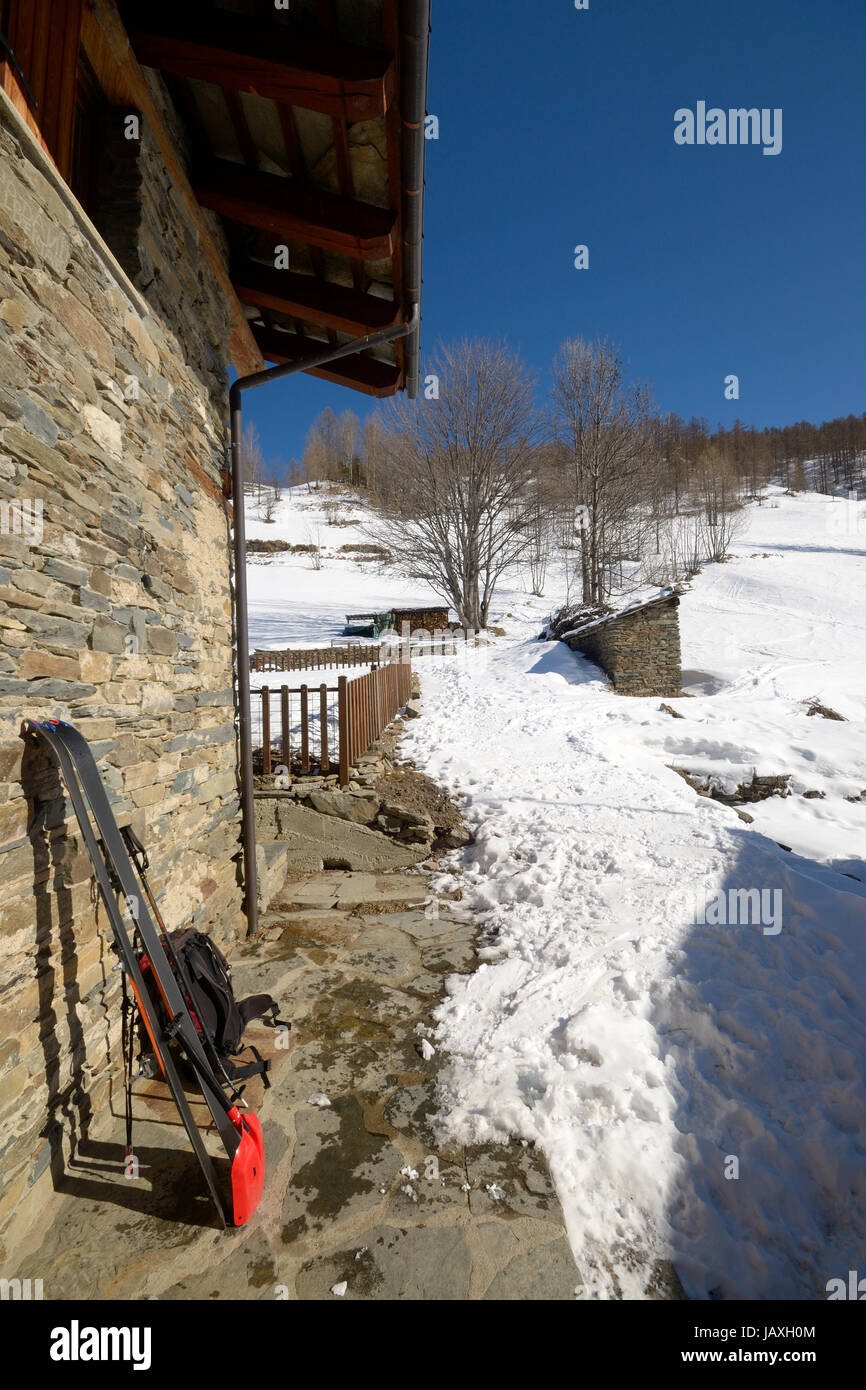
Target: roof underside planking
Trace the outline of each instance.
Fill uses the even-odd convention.
[[[160,73],[190,139],[190,180],[200,205],[221,217],[231,252],[231,283],[265,361],[290,362],[407,320],[420,297],[424,148],[429,0],[294,0],[283,10],[271,0],[216,0],[203,22],[188,6],[148,2],[120,5],[138,62]],[[310,373],[376,396],[418,391],[419,330],[406,339],[315,369]]]

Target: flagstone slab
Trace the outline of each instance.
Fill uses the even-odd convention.
[[[419,1226],[402,1227],[383,1224],[375,1227],[354,1244],[328,1253],[309,1263],[298,1274],[295,1285],[298,1299],[336,1299],[331,1289],[346,1281],[346,1300],[385,1301],[392,1300],[427,1301],[464,1300],[468,1298],[472,1262],[464,1231],[458,1228],[433,1229]]]
[[[559,1239],[549,1244],[540,1246],[524,1254],[517,1254],[493,1279],[484,1294],[484,1301],[574,1301],[578,1281],[572,1252],[566,1239]]]
[[[354,1096],[337,1097],[327,1109],[311,1106],[299,1110],[295,1117],[296,1134],[291,1175],[282,1210],[284,1225],[304,1219],[304,1231],[320,1231],[335,1222],[351,1219],[370,1207],[382,1206],[382,1187],[389,1193],[404,1164],[403,1154],[382,1136],[371,1134],[365,1129],[360,1105]]]

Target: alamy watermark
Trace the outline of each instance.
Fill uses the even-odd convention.
[[[683,918],[697,927],[759,927],[765,936],[777,936],[783,928],[783,894],[780,888],[733,887],[711,890],[706,887],[697,886],[685,891],[680,903]]]
[[[44,1299],[44,1279],[16,1278],[0,1278],[0,1301],[39,1301]]]
[[[410,628],[409,621],[404,619],[399,633],[394,629],[383,629],[379,634],[380,660],[384,662],[395,661],[410,663],[414,656],[427,656],[439,653],[446,655],[466,655],[471,651],[477,654],[489,647],[489,640],[482,631],[476,632],[473,628],[450,627],[433,631],[422,627]]]
[[[706,101],[698,100],[694,111],[690,108],[678,108],[674,114],[674,141],[679,145],[761,145],[763,154],[776,156],[782,152],[782,108],[707,108]]]
[[[839,1277],[829,1279],[825,1285],[828,1301],[837,1301],[841,1300],[854,1301],[866,1301],[866,1278],[860,1278],[858,1270],[849,1270],[847,1280]]]
[[[77,1319],[73,1319],[68,1326],[58,1326],[52,1329],[49,1354],[52,1361],[94,1361],[131,1362],[134,1371],[150,1369],[152,1357],[152,1331],[150,1327],[128,1326],[81,1326]]]
[[[866,534],[866,506],[861,505],[866,499],[861,498],[855,490],[849,490],[846,497],[834,497],[825,510],[825,524],[827,532],[832,535],[845,536],[858,536]]]
[[[8,535],[19,536],[28,545],[40,545],[43,538],[43,499],[15,498],[13,499],[0,499],[0,535]]]

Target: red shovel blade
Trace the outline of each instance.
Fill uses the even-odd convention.
[[[233,1204],[233,1222],[236,1227],[246,1223],[256,1210],[263,1191],[265,1167],[263,1138],[260,1122],[253,1112],[242,1114],[235,1105],[228,1114],[240,1136],[240,1141],[232,1162],[231,1173]]]

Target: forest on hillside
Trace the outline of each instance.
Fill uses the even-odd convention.
[[[452,604],[466,627],[486,627],[492,595],[503,570],[520,561],[526,568],[532,593],[543,594],[550,563],[557,558],[566,577],[565,602],[591,611],[611,598],[646,586],[675,584],[698,572],[703,562],[724,560],[746,502],[761,502],[769,485],[855,496],[866,473],[866,414],[760,429],[736,420],[729,426],[657,411],[649,384],[631,380],[619,349],[606,340],[563,342],[551,366],[550,390],[543,400],[522,359],[507,344],[475,339],[442,346],[429,363],[422,396],[414,403],[400,397],[382,403],[362,425],[355,412],[324,410],[310,427],[302,459],[288,462],[265,457],[253,426],[245,439],[248,481],[264,503],[266,520],[285,486],[345,483],[365,493],[377,515],[376,536],[407,575],[426,580]]]

